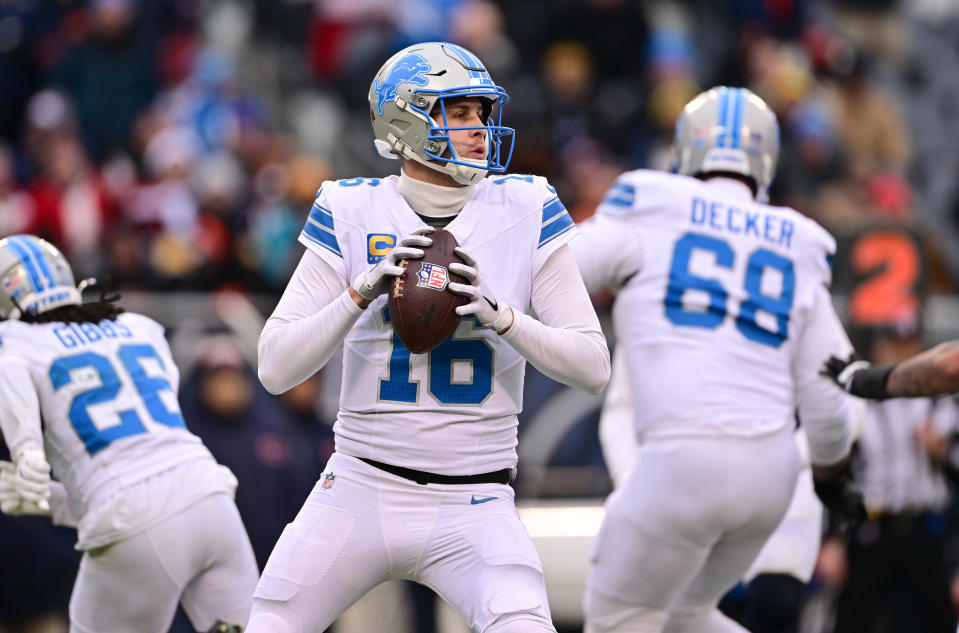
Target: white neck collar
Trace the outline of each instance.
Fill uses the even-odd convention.
[[[412,178],[406,175],[405,171],[401,171],[398,184],[398,191],[416,214],[428,217],[446,217],[458,214],[474,192],[476,184],[459,187],[446,186],[434,184]]]

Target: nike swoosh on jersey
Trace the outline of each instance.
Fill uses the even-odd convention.
[[[491,301],[490,299],[484,296],[485,297],[483,297],[494,311],[498,311],[498,302]]]
[[[497,499],[495,496],[491,497],[482,498],[478,499],[473,495],[470,500],[471,505],[481,504]]]

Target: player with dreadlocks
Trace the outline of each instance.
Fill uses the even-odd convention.
[[[81,292],[92,280],[76,285],[69,263],[53,245],[32,235],[15,235],[0,240],[0,429],[14,461],[0,463],[0,511],[7,515],[48,514],[56,524],[75,526],[83,556],[70,603],[71,632],[162,633],[168,630],[179,601],[197,630],[236,633],[246,624],[258,573],[251,546],[232,497],[237,481],[228,469],[218,465],[201,440],[187,429],[177,401],[179,374],[161,325],[146,316],[125,311],[103,286],[98,301],[82,303]]]

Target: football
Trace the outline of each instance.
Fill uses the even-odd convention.
[[[447,287],[450,282],[469,283],[466,279],[449,271],[449,264],[455,262],[463,263],[461,258],[453,250],[458,244],[454,236],[446,230],[438,230],[427,234],[433,241],[431,246],[424,248],[424,256],[420,259],[401,259],[404,272],[393,281],[389,294],[388,303],[391,323],[400,340],[411,353],[425,353],[435,348],[453,333],[461,318],[454,310],[468,302],[466,297],[452,293]]]

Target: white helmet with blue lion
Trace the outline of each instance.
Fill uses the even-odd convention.
[[[382,156],[390,158],[404,157],[449,175],[459,184],[473,184],[490,172],[504,172],[512,155],[514,129],[500,125],[502,106],[509,100],[506,91],[494,83],[484,65],[474,54],[462,47],[444,42],[428,42],[410,46],[393,55],[377,73],[369,91],[369,101],[376,148]],[[486,131],[487,153],[483,160],[460,157],[448,140],[448,131],[455,129],[478,129],[451,126],[447,123],[444,100],[464,97],[479,97],[483,104],[483,127]],[[510,138],[508,149],[502,147],[505,136]]]

